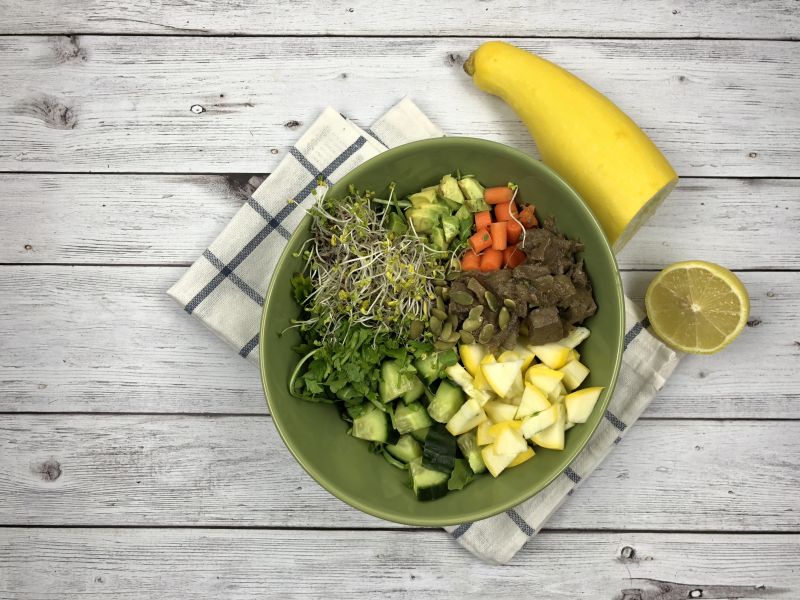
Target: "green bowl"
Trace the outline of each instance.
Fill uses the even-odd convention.
[[[543,163],[515,149],[493,142],[471,138],[446,137],[411,143],[388,151],[364,163],[339,180],[328,193],[334,197],[345,195],[349,184],[383,193],[391,182],[396,182],[399,197],[437,183],[443,174],[457,170],[476,175],[481,182],[498,186],[510,181],[518,183],[522,200],[535,204],[539,216],[555,215],[560,231],[585,243],[585,268],[593,284],[598,312],[585,323],[593,334],[581,347],[581,360],[592,370],[584,385],[606,387],[589,420],[568,430],[563,452],[536,448],[535,458],[502,474],[497,480],[487,474],[478,477],[466,488],[434,501],[419,503],[407,485],[407,473],[388,464],[381,456],[369,453],[366,443],[345,434],[349,426],[339,418],[336,408],[329,404],[314,404],[293,398],[286,389],[290,374],[299,358],[291,349],[300,341],[296,330],[280,334],[300,311],[291,294],[290,277],[302,268],[302,260],[294,255],[309,236],[310,217],[306,216],[292,237],[277,264],[264,305],[260,338],[260,356],[262,381],[273,420],[288,449],[311,476],[336,497],[365,512],[390,521],[419,526],[443,526],[482,519],[511,508],[539,492],[564,471],[582,449],[602,419],[617,378],[623,347],[624,315],[622,287],[614,255],[597,220],[578,194]]]

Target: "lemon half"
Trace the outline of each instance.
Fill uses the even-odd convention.
[[[661,271],[649,285],[645,297],[646,310],[653,330],[663,341],[676,350],[697,354],[711,354],[724,348],[742,331],[748,319],[750,307],[748,293],[739,278],[726,268],[704,261],[687,261],[673,264]]]

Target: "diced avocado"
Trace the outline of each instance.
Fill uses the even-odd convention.
[[[438,186],[432,186],[430,187],[424,188],[419,192],[410,195],[408,198],[413,207],[420,207],[429,204],[437,203],[437,190]]]
[[[440,198],[454,202],[460,205],[464,203],[464,197],[457,181],[453,176],[448,174],[442,178],[438,187],[438,194]]]
[[[408,226],[404,219],[397,213],[391,211],[387,218],[386,227],[388,231],[396,235],[400,235],[404,234],[408,230]]]
[[[442,251],[447,250],[448,245],[443,228],[437,225],[431,232],[431,238],[433,246],[437,249]]]
[[[458,235],[459,229],[460,224],[458,219],[454,216],[444,216],[442,219],[442,224],[444,235],[445,240],[448,244]]]
[[[426,234],[431,232],[439,223],[441,217],[449,215],[451,211],[443,204],[430,204],[419,207],[414,207],[407,209],[405,213],[406,217],[418,234]]]
[[[490,209],[484,199],[484,189],[474,176],[466,176],[461,178],[458,182],[459,187],[465,198],[464,205],[472,212],[479,212]]]
[[[466,222],[472,225],[474,219],[473,215],[467,207],[462,205],[455,213],[455,217],[461,222]]]

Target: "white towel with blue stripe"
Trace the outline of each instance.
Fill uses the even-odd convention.
[[[313,201],[312,191],[320,179],[332,184],[353,168],[389,148],[420,139],[443,136],[443,132],[430,121],[409,98],[404,98],[366,130],[361,128],[332,109],[328,107],[302,136],[274,171],[255,191],[211,245],[168,292],[181,306],[236,349],[241,356],[257,363],[261,309],[272,272],[286,242],[306,212],[297,206],[307,208]],[[546,521],[600,463],[639,417],[672,372],[679,359],[678,355],[650,334],[646,317],[631,301],[626,299],[625,352],[617,385],[604,419],[585,448],[565,472],[543,491],[515,508],[487,519],[446,528],[459,543],[482,559],[497,563],[507,562]]]

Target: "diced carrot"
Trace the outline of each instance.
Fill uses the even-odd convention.
[[[475,253],[472,249],[467,249],[461,261],[461,271],[475,271],[480,270],[480,265],[481,259],[479,255]]]
[[[526,229],[534,228],[538,226],[538,220],[535,215],[535,207],[532,205],[527,205],[519,212],[518,219]]]
[[[498,270],[502,267],[503,259],[503,251],[492,249],[488,249],[481,255],[480,268],[481,272],[486,272]]]
[[[479,253],[488,248],[492,245],[492,238],[487,230],[480,230],[469,238],[469,243],[474,252]]]
[[[489,204],[497,204],[510,202],[513,196],[513,190],[506,186],[501,186],[497,187],[486,188],[484,192],[484,200]]]
[[[507,223],[502,222],[491,223],[490,231],[492,242],[492,248],[496,250],[504,250],[507,245]]]
[[[475,213],[474,217],[475,225],[475,231],[479,231],[482,229],[488,230],[492,222],[492,218],[491,211],[487,210],[481,212]]]
[[[503,263],[506,268],[512,269],[521,264],[526,258],[525,253],[516,246],[508,246],[504,252],[504,259]]]
[[[511,215],[518,216],[518,209],[515,202],[509,202],[495,205],[495,217],[497,221],[507,221],[511,220]]]
[[[506,223],[507,227],[507,245],[516,244],[520,239],[522,234],[523,228],[518,222],[513,220],[510,220]]]

